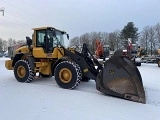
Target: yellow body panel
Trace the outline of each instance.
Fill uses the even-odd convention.
[[[15,50],[14,54],[23,53],[28,53],[29,51],[28,47],[27,46],[23,46]]]
[[[47,58],[47,56],[44,52],[43,48],[39,47],[36,48],[35,46],[33,49],[33,56],[36,58]]]
[[[39,71],[40,72],[43,74],[47,75],[51,75],[51,63],[49,62],[35,62],[36,67],[35,70],[35,72],[37,68]]]
[[[63,48],[54,48],[53,55],[54,58],[58,58],[59,59],[63,57],[64,56],[64,52]],[[56,55],[55,56],[55,54],[56,54]]]
[[[48,66],[48,62],[34,62],[36,63],[36,67],[39,68],[40,67],[44,67]]]
[[[48,54],[44,53],[44,52],[43,48],[39,47],[40,48],[36,47],[38,48],[34,47],[33,50],[33,56],[36,58],[58,58],[59,59],[63,57],[64,55],[64,50],[61,48],[56,48],[58,47],[54,48],[54,49],[53,53],[46,53]]]
[[[41,73],[47,75],[51,75],[52,74],[51,71],[51,64],[52,63],[48,62],[46,67],[44,67],[41,69],[40,70]]]
[[[5,62],[5,66],[7,70],[13,70],[12,63],[14,61],[10,60],[6,60]]]

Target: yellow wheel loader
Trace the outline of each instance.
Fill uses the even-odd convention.
[[[79,85],[82,80],[87,79],[95,80],[97,90],[108,95],[109,95],[137,102],[144,103],[146,102],[144,89],[140,73],[135,65],[128,59],[122,56],[123,51],[118,51],[107,61],[103,65],[99,63],[97,59],[95,59],[88,49],[85,43],[83,45],[82,51],[78,52],[71,48],[64,48],[64,36],[65,34],[69,40],[69,36],[66,32],[50,27],[43,27],[39,28],[33,28],[34,32],[31,39],[28,37],[26,37],[27,44],[19,48],[14,51],[14,55],[11,60],[7,60],[5,63],[5,67],[9,70],[13,70],[16,79],[20,82],[26,82],[28,83],[34,80],[36,73],[40,73],[41,77],[49,77],[54,76],[56,82],[61,88],[68,89],[73,89]],[[96,69],[95,64],[97,67]]]

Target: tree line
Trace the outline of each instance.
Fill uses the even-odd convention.
[[[71,39],[70,40],[69,46],[72,47],[78,48],[80,49],[82,47],[83,43],[86,43],[93,54],[95,50],[96,39],[99,39],[103,45],[109,45],[111,50],[113,50],[115,51],[119,49],[126,49],[127,45],[127,40],[128,38],[132,38],[132,43],[136,43],[140,46],[144,48],[149,54],[157,54],[157,49],[160,49],[160,24],[158,23],[153,26],[145,26],[141,32],[138,32],[138,28],[136,27],[135,26],[133,22],[128,22],[124,27],[122,30],[116,30],[112,32],[95,32],[85,33],[80,36],[77,36]],[[11,46],[12,46],[18,43],[25,43],[25,40],[20,40],[16,41],[15,39],[10,38],[7,40],[3,40],[1,37],[0,39],[0,51],[7,51],[8,47]]]
[[[111,49],[115,51],[119,49],[126,49],[128,43],[127,39],[131,37],[132,43],[137,44],[142,47],[150,54],[157,54],[157,49],[159,49],[160,47],[160,25],[158,22],[156,25],[152,26],[145,26],[141,32],[138,32],[138,27],[135,27],[134,23],[132,22],[128,22],[124,27],[122,30],[116,30],[112,32],[93,32],[82,34],[81,36],[77,36],[71,39],[69,45],[70,47],[81,48],[84,42],[85,43],[86,43],[93,54],[95,50],[96,49],[95,44],[96,39],[99,39],[103,45],[109,45]]]
[[[9,49],[7,48],[16,44],[23,43],[25,43],[25,40],[20,40],[16,41],[15,39],[10,38],[7,40],[3,40],[1,37],[0,40],[0,51],[7,51]]]
[[[157,49],[160,49],[160,25],[158,22],[156,25],[152,26],[148,26],[144,27],[141,33],[141,35],[139,39],[140,45],[144,47],[146,49],[144,50],[150,51],[151,56],[153,54],[157,54]]]

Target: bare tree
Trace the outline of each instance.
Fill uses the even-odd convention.
[[[107,45],[108,43],[108,35],[110,35],[106,32],[102,32],[101,35],[101,41],[103,45]]]
[[[20,44],[26,44],[26,41],[24,40],[19,40],[15,43]]]
[[[149,29],[149,43],[151,52],[151,56],[153,53],[153,49],[155,53],[156,48],[155,45],[155,27],[153,26],[152,25]]]
[[[3,46],[3,50],[6,51],[7,51],[7,46],[8,48],[7,43],[7,41],[5,40],[2,41]]]
[[[113,38],[112,36],[112,39],[111,36],[109,38],[110,33],[102,32],[96,32],[86,33],[82,35],[79,37],[75,37],[72,39],[71,40],[69,46],[77,46],[75,47],[82,46],[84,42],[85,43],[88,45],[89,50],[93,53],[95,52],[96,48],[96,40],[99,39],[103,45],[110,45],[110,46],[114,44],[115,45],[111,48],[114,49],[116,44],[117,47],[121,46],[119,44],[120,39],[119,41],[119,32],[121,31],[116,31],[112,33]]]
[[[69,46],[71,47],[75,47],[76,48],[80,46],[80,41],[79,37],[74,37],[74,38],[70,40]]]
[[[82,44],[85,43],[88,45],[90,44],[90,37],[89,33],[87,33],[80,36],[80,45],[84,45]]]
[[[116,30],[112,33],[114,34],[114,40],[115,38],[114,43],[115,47],[114,45],[114,50],[116,50],[120,49],[120,48],[122,45],[121,41],[122,41],[120,38],[120,30]]]
[[[3,41],[1,37],[0,40],[0,51],[3,51]]]
[[[15,45],[17,43],[15,39],[9,38],[8,41],[8,45],[9,47]]]
[[[120,48],[121,42],[119,41],[121,41],[119,36],[119,32],[118,31],[114,31],[114,32],[109,33],[108,39],[109,45],[112,50],[116,50]]]
[[[113,33],[109,33],[108,39],[110,40],[108,41],[109,43],[110,48],[113,50],[114,50],[115,43],[114,45],[115,41],[114,43],[114,34]]]
[[[86,43],[88,48],[92,53],[93,51],[94,46],[93,48],[94,45],[92,45],[92,40],[91,33],[87,33],[80,36],[80,44],[82,47],[83,43]]]
[[[155,35],[156,39],[156,44],[158,47],[159,49],[160,47],[160,24],[159,23],[155,25],[155,33],[156,31]]]
[[[149,26],[145,26],[147,27],[144,27],[142,33],[141,31],[140,42],[140,46],[144,47],[147,52],[149,47],[149,46],[148,42],[149,44],[149,31],[150,27]]]
[[[13,45],[13,40],[14,39],[10,38],[8,40],[8,45],[9,47]]]
[[[96,41],[97,39],[101,40],[101,33],[99,32],[100,33],[95,32],[91,32],[90,35],[90,51],[91,49],[92,53],[95,53],[96,47]]]

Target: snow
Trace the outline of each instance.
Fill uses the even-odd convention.
[[[0,78],[1,76],[0,83],[0,120],[160,120],[160,80],[158,74],[160,74],[160,68],[155,64],[147,64],[143,63],[141,67],[138,67],[141,73],[146,94],[147,103],[143,104],[109,96],[103,94],[96,90],[95,81],[83,82],[74,90],[68,90],[60,88],[55,82],[54,77],[45,79],[41,78],[37,78],[31,83],[20,83],[15,80],[13,71],[6,70],[4,66],[5,61],[9,58],[0,58]]]

